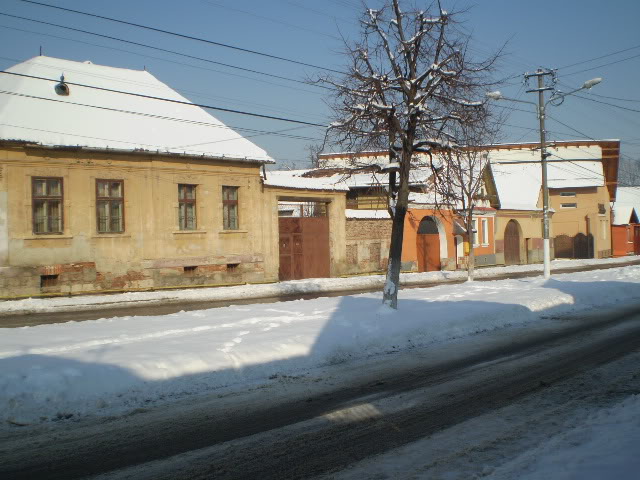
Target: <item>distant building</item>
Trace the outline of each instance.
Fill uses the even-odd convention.
[[[628,187],[618,187],[616,199],[612,207],[613,216],[612,227],[613,256],[640,255],[640,186],[630,186]]]

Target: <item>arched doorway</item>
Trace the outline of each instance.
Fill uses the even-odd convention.
[[[417,251],[418,269],[420,272],[431,271],[438,271],[441,269],[440,254],[440,236],[437,222],[434,217],[426,216],[420,222],[417,233]]]
[[[521,264],[520,249],[520,228],[518,222],[514,220],[510,220],[505,228],[504,241],[504,251],[505,265]]]

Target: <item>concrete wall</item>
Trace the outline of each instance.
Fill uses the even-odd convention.
[[[0,296],[32,295],[42,293],[71,292],[265,281],[277,279],[277,267],[266,268],[265,256],[277,249],[277,236],[265,235],[264,223],[277,223],[277,214],[266,221],[260,213],[265,204],[259,164],[219,162],[152,155],[111,154],[36,148],[7,147],[0,150],[0,166],[2,173],[0,188],[0,273],[4,280],[0,285]],[[64,195],[64,230],[62,234],[34,234],[32,224],[31,180],[33,176],[63,177]],[[95,179],[124,180],[125,232],[107,234],[96,233]],[[196,184],[197,230],[181,231],[178,225],[178,183]],[[239,187],[239,230],[224,231],[222,217],[222,185]],[[58,275],[57,285],[41,288],[41,275]],[[184,267],[198,267],[187,272]]]
[[[504,236],[506,227],[509,221],[513,220],[517,222],[520,228],[521,241],[520,252],[521,263],[541,263],[543,259],[542,216],[542,211],[498,210],[496,218],[495,231],[495,236],[496,240],[495,245],[496,251],[495,258],[496,264],[504,264]],[[553,257],[553,243],[552,246],[552,259]],[[553,228],[551,232],[553,236]]]
[[[350,274],[380,272],[385,271],[387,267],[392,225],[392,220],[388,219],[346,219],[346,273]]]

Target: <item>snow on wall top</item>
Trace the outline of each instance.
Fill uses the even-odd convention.
[[[148,72],[104,66],[42,56],[38,56],[9,68],[7,72],[46,78],[50,81],[5,74],[0,74],[0,139],[26,141],[49,146],[74,146],[187,154],[211,157],[254,160],[272,163],[271,157],[262,149],[245,138],[199,107],[151,99],[79,86],[74,83],[187,102],[191,102]],[[69,96],[59,95],[54,89],[62,74],[69,85]]]
[[[389,185],[389,173],[338,173],[328,172],[326,176],[306,176],[304,175],[315,170],[307,169],[305,170],[275,171],[268,171],[265,183],[266,185],[291,188],[347,191],[351,188],[380,186],[384,187]],[[410,178],[410,183],[419,185],[426,184],[431,175],[431,170],[427,168],[418,168],[411,171]]]
[[[364,210],[350,209],[346,209],[345,212],[346,218],[351,219],[391,219],[389,212],[386,210]]]
[[[300,189],[313,190],[322,190],[345,191],[349,190],[348,186],[342,182],[338,181],[332,177],[303,177],[302,175],[310,170],[292,170],[288,171],[268,171],[264,183],[269,186]]]
[[[500,149],[489,152],[492,172],[502,209],[523,210],[539,210],[538,201],[542,184],[541,177],[540,152],[536,150],[518,149]],[[549,188],[564,188],[599,187],[605,185],[604,173],[601,160],[601,147],[595,145],[591,146],[547,148],[550,155],[548,165],[548,182]],[[520,161],[532,161],[538,163],[515,163]]]

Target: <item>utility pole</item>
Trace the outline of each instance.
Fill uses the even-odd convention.
[[[537,77],[537,88],[527,90],[527,93],[538,92],[538,103],[520,100],[503,96],[500,91],[487,92],[486,96],[493,100],[504,100],[535,105],[539,120],[543,199],[543,235],[544,279],[550,278],[550,237],[549,198],[547,174],[547,157],[550,155],[546,151],[545,110],[548,103],[553,102],[557,102],[552,104],[559,106],[564,100],[568,96],[582,90],[587,90],[600,83],[603,78],[597,77],[587,81],[580,87],[569,92],[565,93],[556,90],[554,86],[545,86],[544,77],[551,76],[555,85],[555,71],[551,70],[538,69],[536,72],[524,74],[525,81],[532,77]],[[551,89],[553,92],[550,98],[546,103],[544,100],[544,92]]]
[[[525,79],[532,77],[537,77],[537,88],[528,90],[527,93],[538,92],[538,110],[540,137],[540,146],[542,177],[543,205],[543,244],[544,278],[549,279],[551,274],[550,267],[550,228],[549,205],[549,197],[547,167],[547,158],[549,155],[546,150],[545,111],[544,91],[549,90],[553,90],[554,86],[545,86],[544,77],[554,75],[553,71],[538,69],[535,73],[525,74]]]

